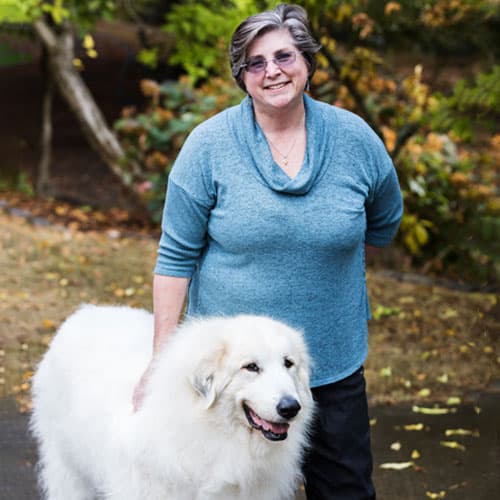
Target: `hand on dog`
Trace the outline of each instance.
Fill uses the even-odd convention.
[[[152,370],[152,364],[150,364],[139,380],[134,389],[132,401],[134,413],[138,411],[142,404],[145,394],[145,389],[149,380],[151,376]]]

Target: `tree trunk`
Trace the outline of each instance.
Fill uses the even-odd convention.
[[[134,208],[144,212],[144,205],[140,196],[135,189],[136,183],[144,179],[143,172],[138,164],[127,159],[119,142],[108,126],[100,110],[85,83],[73,65],[74,51],[73,33],[68,23],[57,26],[57,31],[49,26],[42,18],[33,23],[34,30],[47,51],[50,71],[52,80],[76,117],[86,138],[130,195],[135,206]]]
[[[43,47],[42,56],[41,69],[43,77],[42,114],[42,129],[40,141],[40,147],[41,153],[37,171],[36,191],[39,196],[46,197],[51,195],[50,176],[51,150],[52,142],[52,106],[54,89],[51,75],[48,69],[48,58],[46,49]]]

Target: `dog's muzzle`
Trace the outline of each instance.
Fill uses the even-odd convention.
[[[289,424],[286,422],[274,422],[263,419],[251,408],[244,402],[243,408],[248,421],[252,428],[261,431],[265,438],[272,441],[280,441],[286,439],[288,435]],[[279,402],[276,408],[277,413],[284,419],[289,420],[295,417],[301,409],[299,402],[295,399],[291,397],[283,397]]]

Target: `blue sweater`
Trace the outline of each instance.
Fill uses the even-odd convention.
[[[307,144],[304,162],[297,176],[291,180],[274,161],[266,139],[254,118],[251,99],[246,97],[240,105],[227,109],[198,126],[189,136],[177,158],[169,178],[155,274],[190,278],[187,315],[232,315],[240,313],[263,314],[285,322],[303,331],[313,360],[312,387],[337,381],[353,373],[364,361],[367,354],[367,323],[369,311],[365,278],[365,243],[381,247],[389,244],[396,232],[402,215],[402,202],[396,172],[383,144],[366,123],[355,114],[305,97]]]

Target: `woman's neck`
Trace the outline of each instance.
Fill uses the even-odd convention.
[[[283,109],[258,109],[254,108],[255,117],[257,122],[265,134],[271,134],[271,135],[283,133],[283,132],[297,130],[303,127],[305,122],[305,109],[303,99],[296,106]]]

